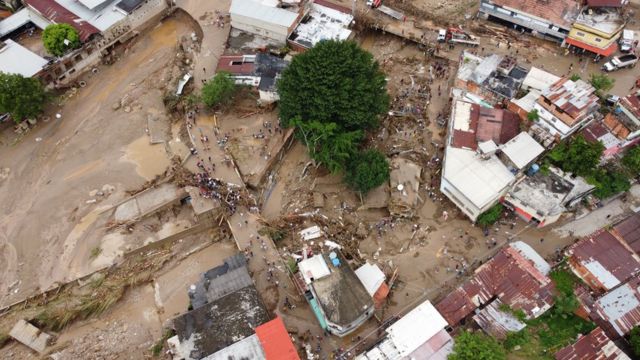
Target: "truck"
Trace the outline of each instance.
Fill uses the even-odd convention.
[[[629,67],[634,67],[638,61],[638,57],[634,54],[625,54],[627,55],[617,56],[613,57],[612,59],[603,65],[602,70],[606,72],[610,72],[624,68]]]
[[[451,27],[446,30],[442,29],[438,30],[437,42],[447,42],[451,44],[462,44],[470,46],[479,46],[479,42],[476,37],[472,35],[467,33],[460,28]]]
[[[620,51],[627,53],[631,52],[633,51],[635,46],[634,32],[635,31],[626,29],[622,31],[622,35],[619,42],[620,47]]]

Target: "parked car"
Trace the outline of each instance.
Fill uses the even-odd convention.
[[[634,31],[632,30],[625,29],[623,32],[619,42],[621,51],[627,53],[632,51],[634,47]]]
[[[603,65],[602,70],[608,72],[618,70],[627,67],[633,67],[638,61],[638,57],[634,54],[628,54],[626,55],[618,56],[614,57],[609,61]]]

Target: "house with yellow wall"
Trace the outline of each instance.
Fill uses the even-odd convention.
[[[618,48],[617,42],[626,23],[617,8],[587,8],[583,9],[576,19],[565,41],[565,45],[571,50],[579,51],[580,53],[587,52],[605,57],[614,54]]]

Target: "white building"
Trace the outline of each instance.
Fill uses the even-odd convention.
[[[285,44],[289,35],[296,24],[299,14],[279,8],[266,5],[262,2],[251,0],[233,0],[230,8],[231,24],[233,28],[274,40],[279,43]]]
[[[8,39],[3,42],[0,42],[0,72],[11,74],[19,74],[25,77],[31,77],[37,74],[47,65],[48,61],[40,56],[12,40]]]

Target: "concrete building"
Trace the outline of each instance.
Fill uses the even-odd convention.
[[[518,241],[502,247],[495,256],[477,269],[472,277],[459,287],[451,292],[437,304],[436,308],[450,326],[455,327],[470,316],[477,314],[478,310],[498,300],[514,310],[522,310],[527,319],[537,318],[552,307],[555,294],[554,285],[548,275],[552,267],[534,250],[525,243]],[[498,305],[495,309],[500,310]]]
[[[542,92],[551,86],[555,83],[561,79],[557,76],[551,73],[536,67],[531,67],[527,74],[522,83],[521,89],[525,91],[530,91],[534,90],[540,92]]]
[[[625,25],[624,21],[617,8],[599,7],[595,8],[591,7],[584,7],[576,19],[565,41],[570,50],[582,53],[586,52],[605,57],[613,55],[618,49],[618,40]]]
[[[288,36],[296,25],[298,21],[302,16],[302,12],[298,13],[273,6],[265,5],[265,3],[257,0],[233,0],[230,7],[231,27],[270,39],[281,45],[286,44]]]
[[[38,76],[43,70],[49,61],[10,39],[3,41],[5,42],[0,41],[0,72],[11,74],[17,74],[28,77]]]
[[[382,360],[415,359],[445,360],[452,351],[454,341],[445,329],[447,322],[438,312],[431,303],[427,300],[412,310],[386,329],[384,338],[375,345],[356,356],[355,360]]]
[[[640,257],[625,242],[618,240],[609,230],[602,230],[577,242],[566,250],[565,254],[568,258],[568,263],[573,273],[580,278],[596,293],[603,293],[612,290],[640,273]]]
[[[278,101],[279,99],[276,87],[276,83],[284,69],[289,65],[289,61],[266,53],[259,53],[255,55],[223,55],[219,59],[216,71],[225,71],[231,73],[237,85],[246,85],[258,88],[261,103],[268,104]]]
[[[559,42],[562,42],[569,33],[572,24],[580,9],[577,1],[571,0],[543,1],[533,0],[480,0],[479,15],[490,20],[503,24],[513,29],[518,30],[525,31],[542,38]]]
[[[354,331],[374,314],[374,304],[371,296],[339,251],[336,250],[328,254],[319,254],[298,263],[299,272],[295,273],[295,281],[300,292],[304,294],[320,324],[321,328],[334,335],[342,337]]]
[[[569,209],[594,190],[594,186],[589,184],[582,178],[569,176],[556,168],[550,167],[547,175],[540,172],[521,178],[505,196],[502,200],[503,205],[513,211],[524,220],[535,224],[539,227],[543,227],[557,221],[563,213]]]
[[[534,160],[529,155],[540,151],[535,149],[531,152],[519,153],[523,150],[515,150],[523,144],[518,140],[506,145],[519,134],[519,120],[515,114],[502,110],[484,107],[457,99],[453,105],[449,127],[449,136],[446,142],[440,190],[457,205],[459,209],[473,221],[482,213],[498,202],[516,180],[516,174],[520,171],[520,167]],[[505,162],[496,155],[502,149],[508,149],[501,156]],[[524,136],[520,140],[530,143]]]
[[[631,360],[605,333],[599,326],[587,335],[580,336],[576,342],[559,350],[555,355],[555,360]]]
[[[323,40],[347,40],[351,38],[353,34],[350,27],[354,19],[352,15],[351,9],[323,0],[316,0],[309,4],[309,10],[288,38],[288,43],[291,48],[299,51],[303,51],[312,47],[319,42]]]
[[[563,139],[577,131],[594,119],[599,107],[598,98],[595,93],[595,88],[589,84],[581,80],[573,81],[566,78],[562,78],[544,91],[534,104],[533,109],[538,111],[539,119],[537,125],[542,127],[551,135],[559,139]]]

